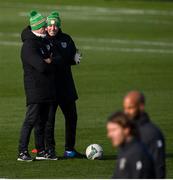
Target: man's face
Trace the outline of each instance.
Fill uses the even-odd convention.
[[[140,114],[140,110],[141,110],[140,104],[136,102],[129,98],[125,98],[123,104],[124,109],[124,113],[128,116],[128,118],[132,120],[137,116]]]
[[[125,142],[127,134],[128,134],[128,130],[121,127],[119,124],[111,122],[108,122],[107,125],[107,136],[111,141],[113,146],[117,147],[118,146],[119,146]]]
[[[46,27],[43,27],[35,31],[36,32],[40,34],[46,34]]]
[[[47,28],[47,31],[50,36],[54,36],[58,33],[59,29],[54,23],[53,25],[49,25]]]

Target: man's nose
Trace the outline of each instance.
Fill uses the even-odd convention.
[[[53,24],[52,26],[52,30],[55,30],[55,26]]]

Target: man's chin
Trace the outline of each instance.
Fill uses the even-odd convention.
[[[48,34],[51,36],[55,36],[55,34],[53,32],[52,34]]]
[[[129,120],[133,120],[135,117],[135,115],[127,114],[126,114]]]
[[[53,33],[48,33],[50,37],[51,36],[55,36],[57,34],[55,33],[51,32]]]
[[[51,34],[51,36],[57,36],[55,35],[59,32],[53,32],[49,34]]]
[[[120,144],[116,142],[112,142],[113,147],[117,147],[121,145]]]
[[[129,116],[129,118],[128,116],[129,120],[134,120],[135,118],[135,116]]]

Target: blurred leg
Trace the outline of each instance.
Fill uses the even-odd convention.
[[[39,117],[40,105],[38,104],[30,104],[32,105],[28,105],[27,108],[26,116],[22,127],[20,136],[19,145],[19,152],[26,151],[28,150],[28,146],[30,138],[31,132],[35,124],[39,119]]]
[[[72,102],[68,104],[60,104],[60,106],[65,118],[65,150],[74,150],[75,143],[76,139],[76,134],[77,118],[77,114],[76,105],[75,101],[73,102]]]
[[[54,104],[56,103],[50,105],[48,120],[46,124],[45,133],[45,141],[46,149],[51,150],[55,150],[55,140],[54,136],[55,126],[55,120],[56,112],[58,105],[59,104]]]
[[[48,103],[42,103],[40,106],[40,117],[35,126],[35,141],[36,149],[40,151],[46,150],[45,149],[45,130],[46,124],[48,120],[48,116],[50,107],[50,104]]]

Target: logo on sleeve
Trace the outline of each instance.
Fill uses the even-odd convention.
[[[67,46],[67,42],[61,42],[61,44],[62,48],[66,48]]]
[[[157,140],[157,147],[160,148],[164,145],[163,144],[162,140]]]
[[[141,170],[142,168],[142,162],[141,161],[137,161],[136,164],[136,170]]]
[[[119,166],[120,170],[123,170],[125,168],[126,162],[126,158],[122,158],[121,157]]]

